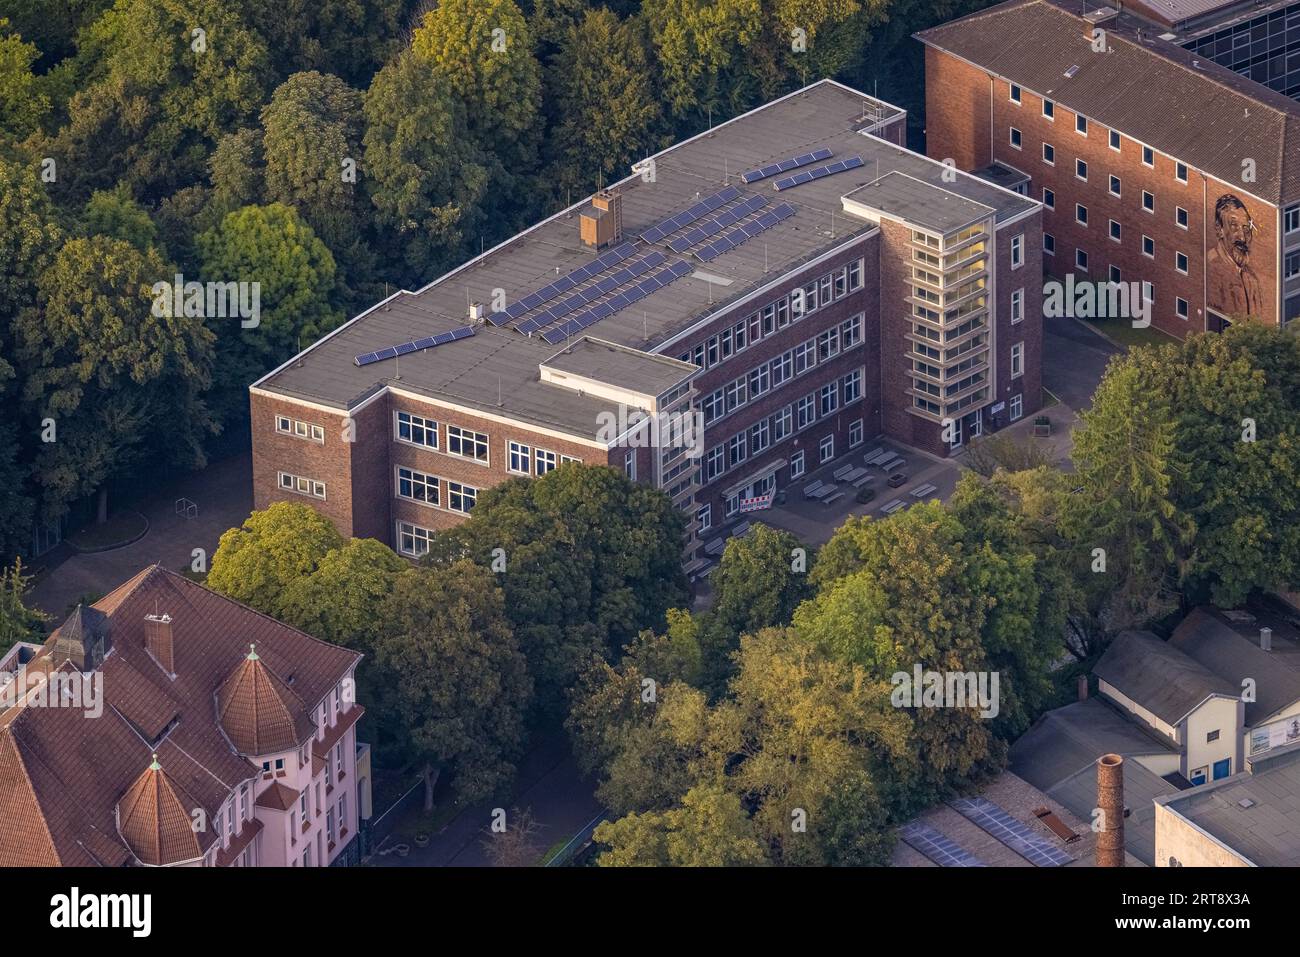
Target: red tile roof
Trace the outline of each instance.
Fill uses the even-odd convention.
[[[98,718],[67,707],[14,707],[0,717],[0,866],[47,865],[124,865],[138,858],[117,828],[117,806],[139,783],[155,752],[171,787],[186,807],[201,807],[211,822],[233,790],[256,776],[258,767],[219,723],[217,707],[220,688],[240,688],[229,693],[229,707],[251,687],[259,714],[273,694],[290,714],[292,724],[255,722],[253,742],[260,746],[283,744],[287,726],[298,735],[284,750],[303,746],[313,734],[312,711],[361,658],[359,654],[313,638],[157,565],[144,570],[92,606],[104,616],[95,626],[107,629],[107,655],[97,672],[102,676],[103,710]],[[166,675],[144,648],[144,616],[164,612],[173,618],[176,677]],[[62,663],[50,656],[67,653],[57,630],[28,671]],[[261,672],[232,682],[239,671],[247,672],[249,643],[255,643]],[[250,725],[229,721],[241,742]]]
[[[147,768],[118,803],[119,833],[141,863],[158,866],[199,859],[216,839],[211,828],[193,826],[205,819],[200,805],[170,778],[156,759]]]

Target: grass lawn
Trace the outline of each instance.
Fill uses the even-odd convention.
[[[1083,319],[1082,321],[1118,345],[1126,349],[1136,346],[1169,344],[1176,340],[1152,326],[1144,328],[1134,328],[1129,320],[1101,319]]]
[[[74,547],[84,550],[98,549],[129,542],[142,533],[147,526],[147,520],[138,512],[127,510],[110,515],[106,523],[98,524],[93,522],[69,536],[68,540]]]

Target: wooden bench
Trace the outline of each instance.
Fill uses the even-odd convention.
[[[748,521],[743,521],[733,529],[732,534],[733,537],[741,537],[751,531],[753,525]]]
[[[868,474],[869,470],[865,467],[855,467],[844,477],[844,481],[851,483],[855,482],[863,476]]]
[[[812,498],[816,496],[817,491],[823,487],[824,483],[820,480],[816,480],[804,486],[802,491],[805,498]]]
[[[868,474],[864,474],[851,483],[853,488],[860,488],[871,483],[874,479]]]
[[[904,459],[900,456],[895,456],[878,462],[875,464],[883,471],[887,473],[894,471],[906,464]]]
[[[878,447],[864,454],[864,463],[870,465],[874,464],[881,459],[892,454],[882,447]]]
[[[833,472],[833,478],[838,482],[846,481],[849,475],[855,471],[855,467],[851,464],[844,464]]]
[[[878,510],[883,514],[888,515],[892,514],[905,507],[906,503],[900,499],[893,499]]]
[[[911,491],[911,496],[918,499],[921,499],[937,491],[937,486],[932,484],[926,483]]]
[[[844,497],[846,493],[842,491],[838,491],[822,500],[822,505],[830,505],[835,502]]]
[[[705,544],[704,551],[710,555],[720,555],[725,549],[725,541],[723,537],[718,537]]]

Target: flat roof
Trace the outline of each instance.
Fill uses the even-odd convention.
[[[543,363],[547,368],[612,384],[644,395],[659,396],[674,388],[695,373],[699,369],[695,365],[665,356],[648,353],[591,337],[585,336],[567,345]]]
[[[987,219],[995,213],[994,209],[957,193],[894,169],[845,195],[844,199],[897,218],[932,229],[942,234],[950,234],[970,225]]]
[[[588,335],[647,353],[667,349],[672,338],[822,255],[875,231],[875,224],[844,213],[841,196],[894,169],[938,184],[947,167],[870,135],[869,130],[904,115],[899,109],[830,80],[822,80],[652,156],[654,176],[635,174],[609,187],[621,196],[622,240],[617,248],[595,251],[580,242],[579,211],[590,203],[589,196],[414,292],[404,292],[359,315],[253,385],[260,389],[344,410],[391,383],[400,364],[401,388],[588,437],[595,432],[592,402],[540,381],[539,364],[554,355],[563,342],[545,343],[541,334],[564,325],[566,318],[526,335],[513,327],[542,310],[536,307],[508,325],[476,324],[476,335],[400,358],[356,366],[354,357],[467,325],[470,302],[492,304],[492,313],[553,284],[566,284],[565,296],[585,290],[658,252],[662,259],[640,277],[680,262],[692,267],[677,278],[591,326]],[[763,199],[745,222],[788,203],[794,211],[744,243],[705,262],[698,257],[699,245],[675,252],[670,244],[683,230],[646,241],[642,233],[730,186],[735,190],[722,211],[738,210],[745,202]],[[745,184],[742,172],[818,151],[831,151],[830,163],[861,156],[863,165],[777,191],[780,174]],[[996,209],[1000,222],[1039,205],[964,173],[943,187]],[[610,252],[621,260],[573,286],[565,283],[572,274]]]
[[[1300,744],[1269,752],[1267,759],[1251,761],[1251,769],[1158,801],[1258,866],[1300,866]]]

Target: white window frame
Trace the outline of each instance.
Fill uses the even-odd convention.
[[[1010,353],[1010,378],[1015,379],[1023,376],[1024,372],[1024,341],[1013,343]]]
[[[523,443],[515,440],[509,440],[507,450],[507,472],[518,475],[532,475],[532,446]],[[522,469],[516,465],[521,459],[523,464]]]
[[[397,524],[397,549],[400,554],[413,558],[419,558],[428,553],[431,540],[435,533],[432,529],[423,528],[412,523],[398,520]],[[410,550],[405,547],[405,537],[411,538],[412,544]],[[426,544],[424,549],[420,550],[417,544],[422,541]],[[308,820],[307,811],[305,805],[303,809],[304,820]],[[302,799],[306,799],[305,793]]]
[[[1009,405],[1010,421],[1016,421],[1023,417],[1023,394],[1018,393],[1015,395],[1011,396]]]
[[[790,463],[790,477],[792,481],[802,477],[805,471],[805,454],[803,449],[791,454]]]
[[[490,437],[488,433],[481,433],[463,426],[447,424],[447,447],[444,454],[485,466],[490,466]],[[474,454],[466,454],[463,450],[467,443],[474,449]],[[453,451],[453,443],[460,444],[462,451]],[[481,444],[484,456],[479,457],[477,451]]]
[[[278,475],[277,483],[280,490],[318,499],[322,501],[326,500],[326,490],[325,483],[309,478],[281,471]]]
[[[1010,250],[1011,256],[1011,269],[1016,269],[1021,268],[1024,264],[1024,234],[1022,233],[1012,237]]]
[[[1024,320],[1024,291],[1023,287],[1012,291],[1010,302],[1010,320],[1011,324],[1016,324]]]
[[[833,432],[824,436],[819,442],[819,463],[824,464],[834,459],[835,455],[835,436]]]
[[[864,440],[864,426],[863,419],[859,418],[850,422],[848,433],[848,445],[849,449],[854,449],[861,445]]]
[[[394,410],[394,441],[424,449],[440,450],[439,422],[414,413],[407,412],[403,410]],[[406,416],[408,429],[413,437],[417,427],[422,430],[426,437],[431,436],[433,440],[432,444],[417,442],[412,438],[408,439],[401,436],[402,416]]]
[[[397,498],[427,507],[436,508],[440,507],[441,493],[438,477],[404,466],[396,466],[395,471],[395,479],[394,494]],[[432,489],[432,501],[428,498],[420,498],[413,495],[404,495],[401,491],[403,480],[411,484],[413,493],[416,486],[422,486],[427,490]]]

